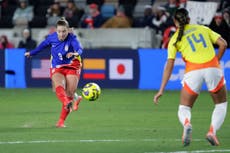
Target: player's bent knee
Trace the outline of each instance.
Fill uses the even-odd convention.
[[[75,91],[76,90],[67,90],[66,92],[69,97],[74,97]]]
[[[220,91],[225,85],[225,80],[223,76],[217,85],[214,89],[208,90],[212,93],[216,93]]]
[[[215,92],[210,92],[211,96],[212,96],[213,100],[216,104],[221,103],[227,101],[227,92],[225,84],[222,88]]]

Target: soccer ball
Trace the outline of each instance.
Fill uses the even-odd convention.
[[[101,93],[101,90],[98,84],[91,82],[89,83],[88,83],[84,86],[82,90],[82,94],[85,99],[90,101],[94,101],[98,99]]]

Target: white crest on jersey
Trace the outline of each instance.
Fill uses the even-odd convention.
[[[65,51],[67,52],[69,48],[68,44],[66,44],[64,48]]]

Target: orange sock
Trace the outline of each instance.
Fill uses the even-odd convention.
[[[69,98],[68,98],[64,88],[62,86],[58,86],[57,88],[56,86],[56,90],[55,88],[57,98],[62,102],[62,104],[66,106],[69,102],[70,101]]]
[[[60,114],[59,123],[60,123],[64,124],[64,122],[66,119],[69,113],[69,111],[65,109],[65,107],[66,106],[62,105],[62,109]]]

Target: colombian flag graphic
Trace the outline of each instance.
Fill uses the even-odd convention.
[[[99,80],[103,80],[105,79],[105,75],[106,63],[105,59],[101,58],[86,58],[84,59],[83,60],[83,79],[90,79]]]

